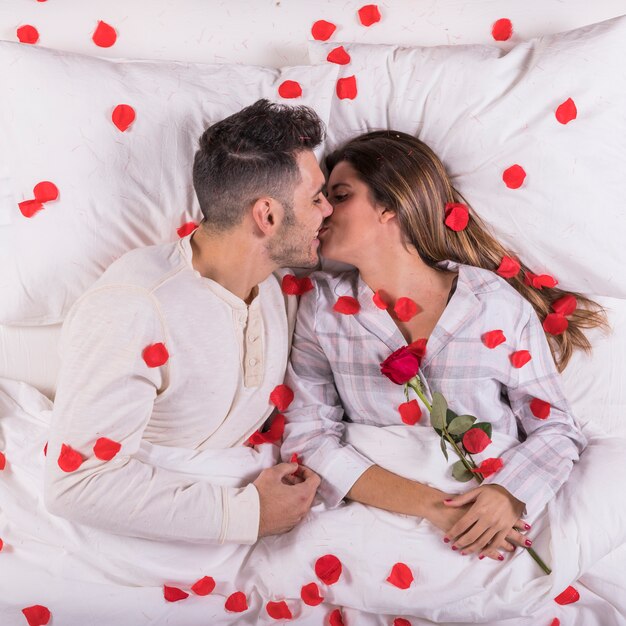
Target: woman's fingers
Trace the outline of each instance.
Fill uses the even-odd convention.
[[[513,528],[507,535],[507,540],[511,543],[515,545],[527,548],[532,546],[532,540],[523,534]]]
[[[479,526],[478,522],[474,527],[464,535],[456,540],[451,549],[456,549],[460,550],[461,554],[471,554],[483,551],[493,539],[496,533],[496,531],[488,526]]]

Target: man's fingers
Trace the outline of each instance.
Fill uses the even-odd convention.
[[[297,463],[293,463],[289,462],[290,463],[281,463],[276,465],[272,469],[281,479],[287,476],[296,472],[299,467]]]

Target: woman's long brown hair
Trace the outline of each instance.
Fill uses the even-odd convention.
[[[452,185],[443,164],[430,148],[420,140],[406,133],[391,131],[373,131],[354,138],[326,158],[326,165],[329,172],[342,160],[350,163],[361,180],[368,185],[372,198],[376,203],[396,212],[406,245],[414,248],[426,264],[434,268],[439,261],[450,260],[496,272],[504,256],[520,259],[517,255],[500,244]],[[556,335],[545,332],[559,372],[565,368],[575,349],[591,351],[591,344],[582,330],[597,327],[607,328],[606,313],[600,305],[579,293],[566,292],[556,287],[538,289],[524,282],[524,276],[532,270],[520,261],[521,271],[513,278],[506,279],[518,292],[530,302],[542,322],[552,310],[550,305],[567,293],[572,293],[577,299],[577,308],[568,318],[569,324],[565,332]],[[445,204],[459,202],[468,206],[470,217],[467,227],[461,231],[453,231],[445,226]]]

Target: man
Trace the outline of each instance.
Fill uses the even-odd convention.
[[[143,443],[200,451],[239,448],[266,420],[272,411],[269,395],[283,380],[289,349],[289,328],[295,303],[286,300],[274,271],[283,266],[310,267],[317,265],[318,230],[332,210],[323,193],[324,178],[313,152],[323,138],[323,124],[310,108],[278,106],[263,99],[205,130],[194,162],[193,181],[204,219],[197,231],[179,241],[132,251],[115,262],[69,312],[61,341],[62,362],[46,464],[45,495],[47,508],[56,515],[119,534],[153,539],[210,542],[255,543],[256,537],[287,532],[308,512],[320,478],[303,467],[298,480],[289,477],[298,469],[296,463],[282,463],[264,470],[248,485],[238,488],[198,480],[153,464],[137,454]]]

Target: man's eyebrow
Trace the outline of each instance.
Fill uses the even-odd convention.
[[[314,198],[324,191],[326,187],[326,183],[324,182],[317,191],[313,194],[312,198]]]

